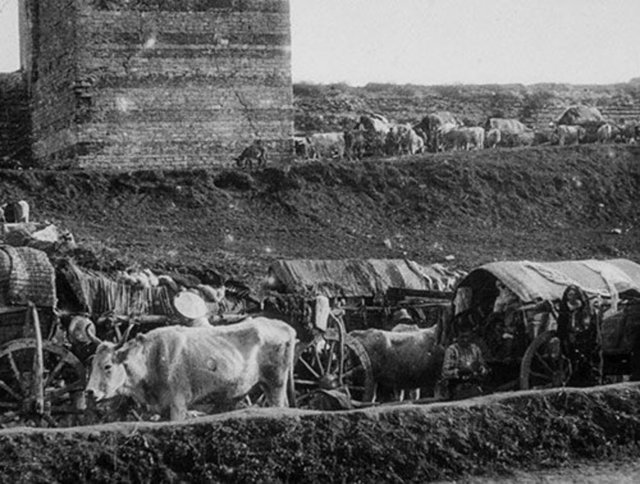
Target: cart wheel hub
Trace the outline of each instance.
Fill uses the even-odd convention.
[[[338,377],[335,375],[329,374],[327,375],[323,375],[318,381],[320,389],[327,390],[335,389],[339,387]]]

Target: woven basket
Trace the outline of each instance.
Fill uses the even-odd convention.
[[[3,244],[0,248],[0,301],[4,306],[25,305],[31,300],[36,306],[45,307],[56,307],[55,279],[55,271],[47,256],[44,252],[29,247],[13,247]]]

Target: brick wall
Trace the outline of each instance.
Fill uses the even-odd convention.
[[[40,167],[73,166],[118,169],[201,166],[228,163],[249,143],[260,137],[270,150],[270,159],[290,157],[292,150],[293,115],[290,67],[290,33],[288,0],[26,0],[20,4],[21,56],[34,123],[32,127],[9,114],[24,108],[12,89],[3,94],[7,121],[0,129],[6,134],[0,143],[0,153],[15,152],[11,130],[32,130],[34,155]]]
[[[33,51],[30,66],[26,66],[30,88],[33,125],[33,154],[39,165],[46,167],[52,166],[57,163],[66,163],[69,156],[73,154],[77,140],[76,110],[78,103],[74,88],[77,76],[76,57],[79,49],[76,31],[76,22],[78,7],[76,0],[32,0],[27,3],[30,22],[30,41]]]
[[[21,72],[0,74],[0,168],[29,165],[31,161],[29,102],[26,83]]]
[[[34,52],[31,73],[33,100],[35,155],[41,165],[107,169],[180,168],[227,164],[255,139],[262,139],[269,149],[270,160],[288,158],[292,153],[293,107],[291,80],[289,0],[33,0],[27,9],[33,25],[30,40]]]

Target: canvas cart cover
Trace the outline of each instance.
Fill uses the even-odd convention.
[[[563,125],[574,125],[597,124],[601,124],[605,122],[605,119],[597,108],[583,105],[575,105],[577,106],[572,106],[566,109],[558,119],[556,124]]]
[[[31,300],[36,306],[45,307],[55,307],[56,303],[55,280],[55,271],[46,254],[36,249],[25,247],[13,247],[3,244],[0,248],[0,305],[4,306],[19,305],[25,305]]]
[[[311,260],[304,259],[298,260],[278,261],[270,266],[269,271],[277,284],[284,286],[286,292],[305,294],[308,293],[330,297],[365,297],[381,295],[390,287],[399,287],[410,289],[452,292],[456,284],[464,274],[458,271],[452,271],[439,264],[424,266],[410,260],[400,259],[381,259]]]
[[[591,295],[600,295],[604,297],[615,297],[621,293],[631,290],[640,291],[640,265],[627,259],[614,259],[604,261],[592,260],[549,262],[513,261],[503,261],[486,264],[470,272],[467,277],[460,282],[460,287],[472,286],[478,271],[488,271],[501,281],[524,302],[532,302],[538,300],[556,300],[561,298],[564,290],[569,284],[575,284]]]

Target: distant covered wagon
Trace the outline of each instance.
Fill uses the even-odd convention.
[[[555,123],[558,126],[577,126],[581,127],[585,130],[585,134],[581,141],[584,142],[595,142],[597,139],[597,132],[600,127],[606,123],[606,120],[597,107],[583,105],[575,105],[567,108],[557,119]]]

